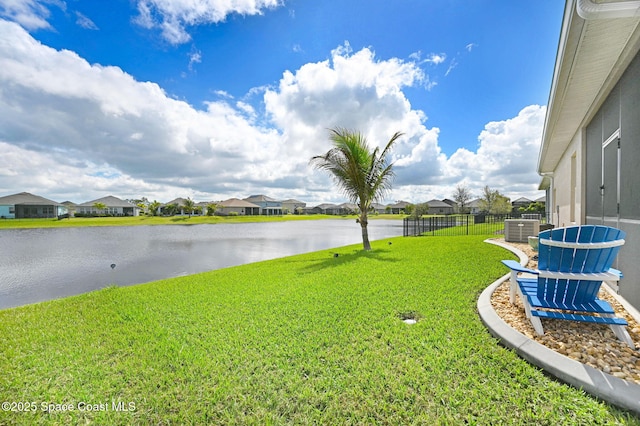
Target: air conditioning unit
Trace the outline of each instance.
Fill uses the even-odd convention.
[[[540,221],[535,219],[507,219],[505,222],[505,242],[515,242],[528,243],[528,236],[538,236],[540,229]]]

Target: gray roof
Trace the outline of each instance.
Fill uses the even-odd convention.
[[[259,206],[257,205],[244,200],[242,200],[235,198],[230,198],[232,199],[225,200],[218,203],[220,207],[227,208],[236,208],[240,207],[245,208],[245,207],[250,208],[259,208]]]
[[[341,204],[337,207],[345,209],[350,209],[354,210],[359,208],[358,207],[356,204],[346,202]]]
[[[411,203],[404,201],[399,201],[394,204],[390,204],[389,207],[394,208],[404,208]]]
[[[529,204],[533,202],[533,201],[524,197],[520,197],[512,202],[514,204],[525,204],[523,203]]]
[[[186,199],[180,197],[175,199],[161,205],[161,207],[167,206],[170,205],[175,204],[179,206],[182,206],[186,200]]]
[[[77,206],[84,207],[90,207],[94,206],[94,204],[98,203],[102,203],[111,208],[114,207],[131,207],[138,208],[138,207],[128,202],[114,196],[107,196],[101,198],[83,203]]]
[[[319,208],[323,210],[329,209],[333,209],[338,208],[338,206],[334,204],[328,203],[324,203],[315,207],[315,208]]]
[[[273,202],[278,201],[274,199],[265,195],[260,194],[258,195],[251,195],[251,196],[244,199],[245,201],[252,202],[260,202],[264,201]]]
[[[54,205],[59,206],[61,204],[43,197],[31,194],[26,192],[0,197],[0,205]]]
[[[446,202],[435,199],[428,201],[427,203],[429,207],[440,208],[452,208],[452,206]]]

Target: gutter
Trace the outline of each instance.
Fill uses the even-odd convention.
[[[640,1],[636,0],[630,1],[615,1],[603,3],[595,3],[594,0],[577,0],[576,10],[579,16],[585,20],[606,19],[627,18],[640,17]]]

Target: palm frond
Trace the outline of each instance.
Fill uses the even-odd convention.
[[[360,133],[341,128],[330,129],[330,138],[333,143],[333,148],[323,155],[312,157],[310,162],[315,168],[326,171],[331,175],[335,183],[351,202],[357,203],[362,210],[366,211],[374,201],[382,200],[391,188],[392,179],[394,175],[392,168],[393,164],[389,162],[388,156],[393,145],[403,133],[396,132],[392,137],[382,151],[377,147],[371,152],[365,137]]]

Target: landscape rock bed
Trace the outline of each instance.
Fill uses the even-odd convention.
[[[640,351],[631,349],[624,343],[618,339],[608,326],[570,321],[542,319],[545,334],[541,336],[536,334],[530,322],[526,317],[521,300],[517,296],[516,305],[512,305],[509,300],[509,279],[498,287],[491,297],[491,303],[496,312],[506,323],[519,332],[541,344],[565,356],[622,379],[640,384]],[[617,316],[624,318],[628,323],[627,329],[636,347],[640,348],[640,326],[621,304],[602,287],[598,296],[602,299],[607,301],[613,306]],[[505,243],[503,239],[498,241],[515,247],[526,254],[529,258],[529,262],[526,266],[531,269],[537,269],[537,261],[533,260],[537,253],[527,244],[515,243]]]

